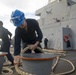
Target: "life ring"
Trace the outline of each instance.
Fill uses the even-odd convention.
[[[63,38],[64,42],[67,42],[69,38],[68,36],[64,36]]]

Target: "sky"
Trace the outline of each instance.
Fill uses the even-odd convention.
[[[12,11],[16,10],[17,9],[23,11],[25,13],[25,17],[28,18],[33,18],[37,19],[39,17],[35,16],[35,11],[39,9],[48,4],[48,0],[0,0],[0,20],[3,21],[3,26],[9,30],[13,35],[12,38],[14,36],[15,28],[16,28],[10,21],[10,19]]]

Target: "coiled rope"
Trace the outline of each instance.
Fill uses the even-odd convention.
[[[13,74],[13,70],[12,69],[7,67],[3,67],[2,71],[2,75],[12,75]]]
[[[75,67],[72,62],[66,59],[62,58],[59,58],[57,55],[57,59],[53,67],[52,68],[52,74],[54,75],[64,75],[69,74],[75,71]],[[58,63],[59,59],[67,62],[72,66],[72,69],[69,71],[68,71],[61,73],[55,74],[54,71],[54,70]]]
[[[55,63],[52,67],[52,73],[50,74],[54,75],[63,75],[71,73],[75,70],[75,67],[72,62],[66,59],[62,58],[59,57],[62,55],[58,55]],[[58,63],[59,59],[67,62],[70,63],[71,67],[72,65],[72,70],[66,72],[55,74],[54,71],[54,70]],[[19,74],[24,75],[36,75],[34,74],[28,73],[24,71],[19,68],[18,64],[15,64],[15,69]],[[30,48],[28,47],[24,48],[25,49],[21,52],[23,53],[28,49]],[[58,54],[61,54],[66,55],[63,53],[59,53],[56,51]],[[37,47],[37,49],[42,50],[41,48]],[[66,52],[65,51],[65,53],[66,53]]]
[[[5,55],[3,59],[4,59],[4,63],[2,65],[1,75],[9,75],[13,74],[13,70],[11,69],[15,66],[6,66],[10,64],[6,64],[10,62],[6,62],[8,61],[6,55]]]

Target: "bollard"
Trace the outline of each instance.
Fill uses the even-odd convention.
[[[53,60],[56,56],[52,53],[53,54],[47,53],[30,53],[26,54],[22,54],[19,58],[22,59],[22,66],[24,71],[28,73],[30,73],[34,75],[50,75],[51,73],[51,69],[53,61]]]

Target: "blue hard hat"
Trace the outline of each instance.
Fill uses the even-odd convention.
[[[15,26],[19,26],[23,23],[25,16],[24,18],[24,13],[23,12],[19,10],[16,10],[12,12],[11,17],[11,21]]]

